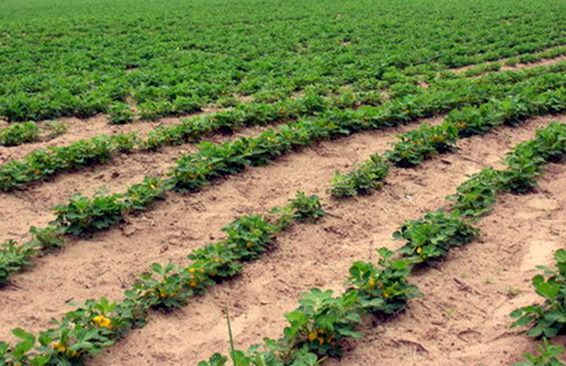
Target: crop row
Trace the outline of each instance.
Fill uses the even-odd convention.
[[[421,125],[417,129],[398,136],[400,141],[393,144],[393,148],[385,153],[384,157],[373,155],[366,161],[361,163],[353,170],[345,174],[338,171],[332,181],[332,186],[329,192],[337,198],[369,193],[372,189],[380,187],[387,174],[389,164],[393,164],[399,167],[408,167],[417,165],[431,156],[455,150],[457,139],[488,133],[492,129],[501,125],[517,125],[529,117],[559,113],[566,111],[566,88],[561,88],[541,93],[529,91],[501,100],[493,100],[482,105],[466,107],[461,110],[451,112],[439,126]]]
[[[308,95],[302,98],[274,104],[256,104],[231,111],[227,111],[184,122],[176,126],[158,128],[148,134],[146,140],[140,141],[135,135],[121,134],[77,142],[67,146],[36,150],[22,160],[13,160],[0,167],[0,190],[7,191],[35,181],[41,181],[61,171],[95,164],[106,161],[114,154],[121,151],[130,152],[136,147],[148,149],[156,149],[165,145],[177,145],[187,141],[195,141],[211,133],[224,130],[233,130],[241,126],[262,125],[274,120],[288,120],[319,111],[319,118],[313,122],[301,121],[291,124],[291,129],[305,130],[308,123],[321,126],[325,119],[350,119],[354,121],[339,121],[342,125],[351,124],[347,132],[371,128],[379,128],[396,125],[415,119],[449,111],[454,108],[483,103],[492,98],[515,94],[527,89],[535,91],[543,91],[565,85],[566,77],[556,72],[560,67],[523,71],[500,77],[497,85],[488,83],[493,77],[482,80],[446,80],[441,83],[438,90],[407,95],[385,102],[379,107],[364,106],[355,111],[343,111],[335,108],[345,108],[362,104],[379,104],[379,97],[372,93],[368,93],[353,97],[347,94],[329,103],[318,95]],[[334,132],[332,136],[341,135]],[[559,66],[565,68],[566,64]]]
[[[105,298],[87,301],[74,310],[66,313],[60,320],[54,321],[55,327],[40,333],[37,337],[18,328],[13,330],[13,334],[20,339],[19,343],[12,347],[7,343],[0,343],[0,364],[8,366],[25,365],[81,365],[84,360],[100,350],[113,344],[130,330],[146,325],[149,310],[168,311],[187,304],[190,298],[205,293],[210,287],[232,278],[242,272],[244,263],[257,259],[274,246],[274,236],[279,232],[286,229],[295,221],[303,222],[316,220],[325,214],[318,197],[306,195],[300,191],[286,206],[274,209],[268,215],[249,215],[240,217],[224,228],[227,238],[216,243],[192,251],[188,258],[192,263],[186,266],[152,264],[151,269],[138,277],[137,281],[124,294],[124,300],[117,303],[111,303]]]
[[[402,310],[407,304],[407,300],[420,294],[418,288],[408,282],[407,277],[415,266],[422,266],[445,257],[451,249],[469,243],[479,234],[479,229],[470,226],[470,218],[476,218],[486,212],[486,206],[493,206],[496,201],[492,199],[476,211],[472,208],[464,213],[454,206],[452,212],[440,211],[426,213],[423,219],[407,221],[393,234],[394,238],[407,241],[396,253],[384,248],[377,250],[381,257],[377,267],[368,262],[354,262],[350,269],[350,275],[346,283],[351,286],[340,296],[334,297],[332,291],[313,288],[301,296],[298,309],[285,315],[288,324],[279,340],[265,339],[262,345],[253,346],[246,351],[231,349],[230,356],[235,366],[280,366],[317,365],[329,357],[341,356],[344,339],[363,337],[355,329],[364,316],[371,314],[385,318]],[[483,184],[496,192],[526,193],[525,187],[533,187],[536,183],[533,179],[541,170],[547,162],[561,159],[566,153],[566,124],[552,123],[546,128],[538,131],[534,139],[518,145],[504,159],[508,169],[498,171],[490,168],[484,171],[491,172],[492,179],[488,182],[482,179],[482,173],[473,176],[458,189],[457,202],[475,201],[475,197],[463,194],[467,187]],[[200,362],[198,366],[224,366],[229,358],[216,353],[207,361]],[[555,285],[556,277],[551,277],[550,284]],[[543,364],[547,366],[559,364]]]
[[[566,366],[557,358],[563,355],[564,348],[560,346],[553,346],[549,340],[555,337],[566,334],[566,310],[564,306],[566,299],[566,250],[560,249],[554,253],[555,265],[556,269],[552,269],[545,266],[537,266],[543,271],[543,275],[537,275],[532,278],[532,284],[535,290],[545,301],[541,304],[534,304],[515,310],[510,316],[517,319],[512,323],[511,327],[526,326],[530,327],[526,335],[538,340],[542,339],[542,343],[539,347],[540,355],[524,354],[527,361],[517,366]]]
[[[0,56],[0,117],[12,120],[40,120],[72,115],[87,116],[120,107],[131,98],[147,115],[185,112],[238,95],[254,95],[257,99],[289,94],[311,85],[352,85],[358,90],[371,90],[388,79],[388,73],[407,73],[414,69],[444,69],[534,52],[564,43],[562,11],[564,5],[556,3],[533,4],[526,1],[512,2],[508,0],[499,8],[483,0],[474,9],[465,6],[440,3],[433,9],[413,0],[405,8],[392,1],[377,5],[358,0],[348,4],[334,3],[321,10],[317,1],[291,1],[282,5],[265,4],[260,10],[243,1],[238,1],[229,14],[219,14],[214,9],[219,4],[199,1],[190,5],[177,1],[166,9],[152,0],[142,8],[130,2],[127,10],[123,3],[111,3],[106,10],[91,4],[79,10],[57,4],[11,5],[3,5],[3,52]],[[525,13],[534,14],[526,20]]]
[[[229,239],[193,251],[189,258],[194,262],[187,267],[153,264],[151,273],[143,275],[125,294],[125,300],[119,303],[110,303],[107,299],[89,300],[54,323],[56,327],[40,333],[36,336],[17,328],[12,333],[21,340],[13,348],[6,343],[0,343],[0,358],[7,366],[22,365],[77,365],[98,351],[113,344],[130,329],[145,325],[148,310],[170,310],[185,305],[190,297],[203,293],[209,287],[242,272],[242,262],[257,258],[271,246],[273,234],[289,226],[291,220],[317,219],[325,214],[318,199],[300,193],[284,208],[272,211],[272,217],[246,216],[238,219],[224,229]],[[343,338],[363,336],[353,328],[366,314],[379,314],[387,316],[400,312],[406,305],[408,299],[420,295],[418,288],[406,280],[413,267],[444,257],[452,247],[465,244],[473,239],[479,232],[465,221],[466,217],[476,217],[455,209],[452,214],[441,211],[427,213],[423,219],[408,221],[393,235],[408,242],[396,253],[383,248],[378,251],[382,258],[377,269],[372,263],[356,262],[352,264],[348,281],[352,287],[341,296],[333,298],[333,293],[315,288],[302,296],[298,309],[286,315],[289,323],[281,340],[268,340],[263,347],[252,347],[248,352],[234,351],[230,353],[235,365],[315,365],[328,356],[340,356]],[[566,125],[553,123],[545,129],[538,131],[535,139],[517,146],[505,159],[509,169],[493,172],[492,189],[520,193],[525,189],[517,189],[517,181],[529,182],[518,186],[534,186],[533,174],[523,175],[526,167],[535,166],[538,173],[547,161],[560,159],[566,152]],[[199,365],[224,365],[228,358],[215,354],[210,360]],[[479,179],[477,174],[460,187],[468,185]]]
[[[288,225],[291,217],[298,219],[317,218],[324,214],[317,198],[299,194],[287,208],[274,211],[276,224],[270,224],[266,219],[255,216],[238,219],[226,229],[229,239],[193,252],[189,258],[195,262],[187,267],[152,265],[153,274],[143,275],[133,288],[126,292],[126,300],[118,304],[111,304],[105,299],[87,301],[81,308],[66,314],[56,328],[43,332],[37,337],[20,329],[14,330],[14,334],[22,340],[13,348],[4,343],[0,347],[5,364],[53,365],[65,361],[76,364],[92,353],[110,345],[132,327],[143,325],[148,309],[170,309],[184,305],[188,297],[201,293],[209,286],[241,271],[239,261],[253,259],[266,250],[273,234]],[[303,297],[300,308],[286,316],[290,322],[282,340],[267,341],[265,349],[252,348],[253,355],[236,351],[231,354],[237,365],[253,364],[260,365],[290,365],[300,359],[307,364],[316,364],[322,357],[340,355],[340,339],[362,336],[352,328],[367,313],[390,315],[404,309],[407,299],[419,295],[417,288],[406,281],[413,265],[425,263],[444,257],[452,246],[460,246],[472,240],[478,231],[464,220],[486,212],[485,207],[476,207],[477,213],[455,208],[452,214],[440,211],[428,213],[423,220],[407,221],[393,236],[404,239],[408,242],[398,251],[399,259],[392,259],[394,253],[385,249],[379,251],[382,256],[379,269],[370,263],[356,262],[352,265],[349,281],[354,287],[338,298],[332,297],[332,292],[314,289]],[[510,168],[502,171],[488,170],[492,179],[486,182],[483,172],[476,175],[458,189],[455,199],[459,205],[476,201],[476,197],[465,193],[471,182],[480,182],[496,191],[524,192],[535,185],[534,179],[546,162],[560,159],[566,152],[566,125],[553,123],[545,129],[538,131],[535,139],[519,145],[504,159]],[[221,365],[227,360],[215,354],[209,365]],[[493,205],[496,201],[490,200],[485,204]]]
[[[204,116],[182,121],[180,124],[172,126],[159,126],[152,131],[142,140],[135,133],[105,136],[101,135],[88,140],[81,140],[66,146],[58,146],[35,150],[21,160],[12,160],[0,167],[0,190],[8,191],[28,183],[43,180],[61,171],[95,165],[107,161],[116,154],[131,152],[136,149],[146,150],[155,150],[164,146],[180,145],[186,142],[195,142],[214,133],[235,131],[246,126],[259,126],[280,121],[290,120],[325,109],[332,105],[339,107],[352,107],[360,103],[378,103],[379,96],[370,93],[362,95],[347,94],[329,101],[316,94],[308,94],[300,98],[287,100],[274,104],[258,103],[242,104],[233,110],[219,112]],[[8,127],[16,133],[5,133],[13,140],[36,140],[40,129],[32,122]]]
[[[0,146],[12,147],[27,143],[31,143],[41,141],[48,141],[66,132],[66,125],[63,123],[44,123],[41,127],[33,122],[27,122],[23,123],[13,124],[6,127],[0,128]]]
[[[479,75],[489,71],[496,71],[505,65],[506,66],[515,66],[518,64],[531,64],[543,60],[556,58],[566,54],[566,46],[561,46],[553,48],[540,52],[532,53],[509,58],[500,62],[485,63],[469,68],[460,74],[464,77],[469,77]]]
[[[29,242],[19,245],[12,241],[5,243],[0,251],[0,283],[6,283],[11,273],[16,271],[32,262],[32,257],[40,251],[44,252],[52,248],[64,245],[64,235],[84,236],[113,226],[123,221],[125,215],[146,210],[153,201],[164,198],[166,191],[173,189],[184,191],[196,190],[216,179],[241,172],[247,166],[257,166],[262,165],[291,150],[310,145],[318,141],[346,136],[359,131],[383,128],[393,126],[416,117],[434,113],[438,107],[435,99],[422,99],[420,107],[409,101],[406,105],[392,104],[383,105],[387,109],[366,107],[353,111],[342,111],[336,110],[330,118],[323,115],[317,120],[306,122],[301,121],[282,126],[278,131],[270,130],[266,131],[256,138],[242,138],[219,146],[209,143],[202,143],[198,152],[183,156],[170,171],[168,178],[146,177],[142,183],[131,186],[125,194],[99,195],[90,198],[79,195],[72,196],[67,204],[54,207],[56,218],[46,228],[40,229],[32,227],[30,231],[33,237]],[[553,98],[542,99],[537,104],[539,112],[561,110]],[[461,96],[453,96],[454,100],[450,105],[459,104],[462,100],[470,101],[470,95],[465,94]],[[429,134],[431,141],[438,145],[437,138]],[[566,93],[563,89],[557,89],[558,97]],[[550,91],[545,96],[557,97]],[[483,94],[475,97],[481,99]]]

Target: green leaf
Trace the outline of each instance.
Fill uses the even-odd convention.
[[[235,350],[237,351],[232,352],[231,354],[232,362],[233,360],[235,366],[248,366],[251,364],[251,360],[241,351]]]
[[[561,289],[561,285],[559,284],[553,284],[546,282],[543,283],[535,284],[536,292],[542,296],[549,300],[554,300],[558,294],[559,294]]]

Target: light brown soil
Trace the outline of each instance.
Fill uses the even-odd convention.
[[[138,132],[141,138],[145,136],[159,125],[163,125],[168,126],[178,124],[185,118],[189,119],[208,114],[218,111],[218,109],[210,108],[205,108],[202,112],[179,118],[173,117],[162,118],[156,121],[151,122],[145,121],[119,125],[111,124],[106,115],[98,115],[94,117],[86,119],[70,118],[62,118],[57,121],[67,124],[67,131],[61,135],[48,141],[26,144],[14,147],[8,147],[0,146],[0,164],[5,164],[8,160],[20,159],[34,150],[44,148],[51,146],[64,146],[80,140],[90,139],[99,135],[112,135],[122,133]],[[8,124],[0,122],[0,127],[4,127]],[[41,124],[45,122],[37,122]]]
[[[142,182],[145,176],[165,176],[181,155],[197,151],[197,146],[187,144],[173,147],[165,147],[156,152],[137,152],[130,154],[117,155],[107,164],[89,167],[76,171],[58,173],[46,182],[37,182],[27,187],[22,191],[0,193],[0,208],[3,219],[0,223],[0,242],[10,239],[21,241],[28,239],[27,232],[30,226],[42,227],[55,218],[50,209],[59,204],[65,204],[70,196],[77,193],[88,196],[92,196],[98,192],[105,193],[123,193],[132,185]],[[215,143],[222,143],[243,136],[249,137],[258,135],[269,127],[250,127],[230,135],[215,135],[204,140]]]
[[[227,352],[227,331],[222,309],[227,303],[231,310],[236,344],[241,347],[260,342],[264,336],[278,337],[285,325],[283,314],[295,308],[299,294],[314,286],[343,291],[348,268],[353,260],[376,260],[374,249],[384,246],[394,249],[402,244],[391,239],[391,234],[404,220],[420,218],[425,211],[438,209],[446,205],[444,198],[471,174],[486,166],[500,166],[499,160],[509,147],[533,136],[535,130],[556,118],[537,118],[518,128],[503,128],[489,135],[460,141],[458,152],[434,158],[413,169],[393,169],[383,190],[372,195],[339,202],[329,200],[325,191],[335,170],[343,170],[373,153],[385,151],[396,135],[414,127],[359,134],[285,156],[270,165],[248,170],[195,194],[185,195],[172,194],[152,210],[129,219],[126,224],[88,239],[70,240],[64,251],[40,258],[30,270],[13,276],[14,285],[0,291],[0,340],[13,340],[9,332],[14,326],[33,331],[45,330],[51,317],[60,317],[68,308],[65,303],[104,296],[117,300],[134,278],[133,274],[146,270],[151,262],[182,262],[191,249],[222,238],[221,228],[242,214],[259,213],[283,204],[299,190],[324,197],[330,214],[319,224],[298,225],[278,236],[276,249],[265,257],[246,266],[243,275],[213,289],[205,296],[195,299],[186,307],[168,315],[155,313],[147,327],[132,332],[121,342],[93,360],[88,365],[192,365],[216,352]],[[510,322],[506,315],[514,308],[536,300],[529,285],[535,264],[548,264],[551,250],[564,245],[566,230],[566,166],[554,164],[540,181],[541,186],[537,193],[523,196],[503,196],[496,211],[479,224],[484,234],[482,239],[450,254],[448,260],[412,278],[427,297],[412,301],[408,311],[392,321],[373,327],[363,326],[366,338],[351,344],[343,359],[327,361],[327,365],[489,365],[508,365],[533,348],[525,336],[505,333]],[[26,227],[41,225],[53,217],[45,208],[64,201],[70,192],[90,193],[103,184],[111,191],[122,189],[149,172],[161,172],[178,151],[167,150],[155,155],[133,154],[98,171],[65,174],[48,183],[18,194],[0,195],[0,231],[2,238],[24,237]],[[515,298],[509,298],[516,290],[522,291]]]
[[[557,57],[549,59],[545,59],[534,63],[524,64],[521,63],[514,66],[508,66],[504,65],[500,70],[504,71],[513,70],[518,70],[537,67],[538,66],[548,66],[556,64],[561,62],[566,61],[566,55],[562,55]]]
[[[566,55],[561,55],[556,57],[544,59],[536,62],[530,63],[525,64],[521,63],[511,66],[504,65],[499,69],[502,71],[513,71],[525,69],[532,68],[540,66],[549,66],[566,60]],[[471,65],[467,65],[459,68],[454,68],[449,70],[455,73],[461,73],[478,66],[476,63]],[[491,62],[487,62],[487,64],[491,64],[497,62],[504,64],[509,59],[505,58],[497,61]]]

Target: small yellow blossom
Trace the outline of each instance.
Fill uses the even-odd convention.
[[[192,280],[189,282],[189,286],[194,287],[195,287],[199,284],[194,280]]]
[[[417,255],[418,254],[421,254],[422,252],[422,247],[418,247],[416,250]]]
[[[189,272],[191,273],[195,273],[195,268],[189,268]]]
[[[67,349],[68,348],[64,345],[60,343],[55,343],[53,346],[54,350],[58,351],[59,352],[65,352]]]
[[[247,248],[250,248],[254,246],[254,243],[252,242],[247,242],[246,245]]]
[[[368,285],[372,287],[375,286],[376,282],[375,279],[371,278],[370,278],[368,282]]]
[[[312,342],[313,341],[318,338],[318,334],[315,330],[314,332],[309,333],[308,338],[308,340]]]
[[[100,327],[104,327],[110,329],[111,329],[112,325],[112,320],[108,318],[103,315],[99,315],[93,318],[93,322],[97,324]]]
[[[383,290],[382,295],[384,298],[388,298],[390,297],[390,293],[388,291],[384,291]]]
[[[158,291],[158,297],[161,299],[167,298],[167,294],[166,293],[163,289],[159,288]]]

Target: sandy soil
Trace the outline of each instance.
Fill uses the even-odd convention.
[[[124,193],[131,185],[139,183],[147,176],[165,176],[169,170],[182,155],[197,151],[197,145],[186,144],[181,146],[165,147],[155,152],[138,152],[117,155],[107,164],[88,167],[75,171],[69,171],[58,174],[43,182],[35,182],[19,191],[0,193],[0,211],[3,219],[0,223],[0,242],[11,238],[20,241],[30,239],[27,231],[30,226],[42,227],[54,218],[51,208],[58,204],[64,204],[71,195],[78,193],[89,196],[98,193]],[[221,143],[244,136],[250,137],[258,135],[269,127],[251,127],[240,130],[237,134],[215,135],[202,140],[216,143]]]
[[[566,55],[561,55],[553,58],[543,59],[539,61],[525,64],[521,63],[511,66],[503,65],[500,69],[500,71],[513,71],[525,69],[532,68],[540,66],[547,66],[555,64],[566,61]],[[464,67],[449,69],[455,73],[461,73],[466,71],[477,66],[478,65],[472,64],[473,65],[462,66]],[[508,60],[503,58],[502,60],[496,61],[503,64]],[[487,62],[491,64],[495,62]]]
[[[121,342],[93,360],[88,365],[192,365],[216,352],[227,352],[227,332],[221,309],[227,304],[231,308],[236,343],[241,347],[260,342],[264,336],[277,337],[285,325],[283,314],[295,308],[298,295],[314,285],[341,291],[351,261],[376,259],[374,249],[383,246],[394,249],[402,244],[391,239],[391,234],[404,220],[419,218],[426,211],[446,206],[445,198],[469,175],[486,166],[499,166],[499,158],[512,146],[533,136],[535,130],[558,118],[566,123],[566,116],[533,119],[520,128],[503,128],[489,135],[460,141],[458,153],[437,157],[412,170],[393,169],[383,190],[372,195],[339,202],[329,200],[325,191],[335,170],[344,169],[376,152],[383,152],[397,135],[415,126],[360,134],[284,156],[271,165],[252,169],[211,186],[198,193],[183,196],[173,193],[151,211],[132,217],[120,227],[95,235],[92,239],[70,240],[64,251],[38,259],[34,267],[13,277],[14,285],[0,291],[0,339],[12,339],[8,331],[17,326],[34,332],[48,327],[50,317],[59,317],[67,308],[66,303],[102,296],[118,299],[137,273],[146,270],[151,262],[182,262],[191,249],[223,237],[220,229],[239,215],[260,212],[285,203],[298,189],[324,197],[330,214],[319,225],[297,225],[278,237],[276,250],[264,258],[247,266],[242,276],[215,288],[208,294],[191,302],[187,307],[168,315],[155,313],[147,327],[132,332]],[[339,365],[508,365],[533,348],[526,337],[507,332],[508,314],[512,309],[536,300],[529,285],[536,264],[548,264],[551,250],[563,245],[566,232],[565,165],[552,165],[540,182],[540,189],[533,195],[502,197],[496,211],[479,224],[484,234],[482,239],[454,252],[435,268],[412,277],[427,297],[411,302],[409,310],[389,323],[361,327],[367,336],[362,340],[352,343],[344,358],[325,363]],[[1,238],[24,238],[26,227],[43,224],[53,218],[46,208],[64,201],[71,192],[91,193],[104,184],[111,191],[123,189],[149,172],[161,173],[180,151],[173,147],[157,154],[129,154],[95,171],[60,175],[53,181],[16,194],[0,195]]]
[[[111,124],[106,116],[102,115],[98,115],[89,119],[67,118],[62,118],[57,120],[67,124],[67,131],[61,135],[51,140],[28,144],[15,147],[8,147],[0,146],[0,164],[5,164],[8,160],[20,159],[34,150],[51,146],[59,146],[68,145],[74,142],[92,138],[98,135],[111,135],[121,133],[139,132],[142,137],[160,124],[169,125],[180,123],[180,118],[165,118],[155,122],[139,122],[121,125],[117,125]]]

